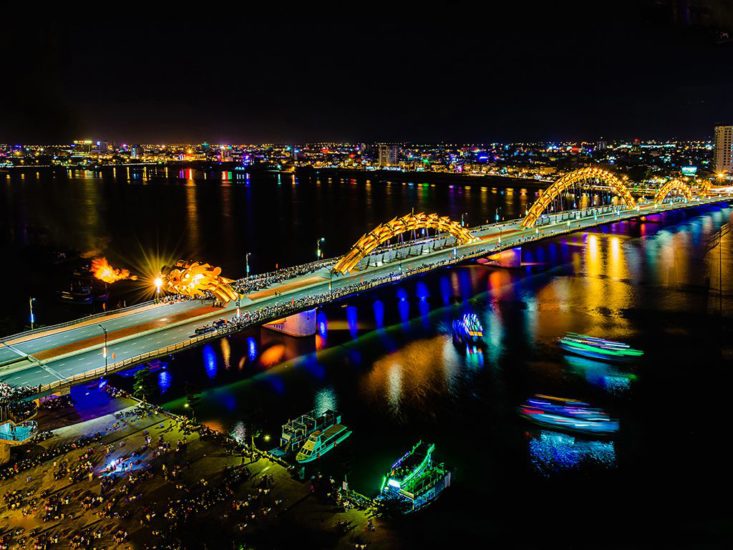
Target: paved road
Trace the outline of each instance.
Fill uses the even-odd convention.
[[[462,256],[485,254],[566,233],[573,232],[621,219],[628,219],[644,214],[694,206],[701,204],[728,201],[729,196],[684,203],[679,203],[661,206],[642,205],[639,210],[625,210],[568,221],[568,213],[545,218],[546,224],[536,229],[526,230],[521,228],[519,220],[474,228],[474,234],[481,239],[477,242],[431,252],[425,246],[423,254],[380,265],[372,265],[366,269],[343,276],[332,277],[327,267],[270,287],[279,289],[307,279],[310,284],[279,294],[260,293],[266,295],[253,300],[245,299],[241,305],[243,313],[268,306],[286,305],[299,298],[328,293],[330,284],[334,290],[360,282],[368,282],[387,275],[398,276],[405,271],[434,263],[457,260]],[[9,337],[4,340],[11,344],[0,346],[0,365],[7,358],[17,357],[19,362],[0,368],[0,381],[15,385],[44,385],[103,367],[102,344],[102,331],[96,322],[82,326],[72,326],[18,343],[11,343],[18,337]],[[184,320],[180,317],[200,311],[203,305],[201,301],[195,300],[146,308],[112,318],[98,320],[110,333],[109,352],[110,362],[128,359],[185,341],[193,335],[195,328],[220,317],[231,318],[236,310],[236,303],[205,313],[206,318]],[[23,359],[24,354],[51,355],[47,360]],[[78,343],[83,349],[69,350],[62,347]],[[67,352],[60,356],[47,350],[60,349]],[[176,319],[179,326],[170,326],[170,319]]]

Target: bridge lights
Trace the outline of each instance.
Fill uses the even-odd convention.
[[[108,365],[108,336],[106,328],[103,325],[99,324],[98,325],[102,330],[104,334],[103,357],[104,357],[105,367],[104,374],[107,375]]]
[[[29,318],[30,326],[31,330],[34,329],[35,319],[35,317],[33,309],[33,303],[37,300],[33,297],[29,297]]]
[[[249,258],[250,254],[251,256],[251,252],[247,252],[245,255],[245,259],[246,277],[248,277],[250,273]]]
[[[325,243],[325,239],[324,237],[320,237],[317,241],[316,246],[316,259],[319,260],[322,258],[322,254],[321,243]]]

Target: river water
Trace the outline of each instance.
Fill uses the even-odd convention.
[[[592,544],[716,544],[731,537],[730,506],[725,499],[731,481],[727,416],[732,363],[730,275],[733,264],[733,239],[725,233],[733,208],[711,207],[610,225],[523,248],[521,268],[503,269],[474,264],[443,269],[339,302],[319,311],[317,337],[297,340],[261,329],[250,330],[177,355],[154,365],[159,401],[178,413],[191,414],[183,406],[186,387],[201,393],[195,416],[210,426],[246,438],[256,434],[259,446],[275,445],[282,422],[311,409],[337,408],[354,433],[346,444],[307,472],[324,471],[368,495],[374,495],[389,464],[420,438],[437,444],[436,456],[454,469],[453,486],[432,507],[397,526],[398,540],[405,547],[455,543],[585,547]],[[132,258],[141,249],[202,256],[233,274],[241,275],[244,251],[252,250],[255,270],[311,260],[318,237],[326,236],[326,255],[342,253],[366,228],[411,210],[437,211],[478,224],[496,215],[514,217],[534,195],[534,189],[492,187],[487,183],[405,182],[321,175],[301,179],[272,175],[244,179],[183,173],[181,178],[127,178],[81,174],[59,180],[7,181],[2,190],[6,243],[20,248],[40,245],[22,241],[20,226],[46,227],[45,238],[56,246],[97,251],[134,269]],[[533,392],[572,397],[603,407],[622,423],[618,436],[598,441],[535,428],[517,416],[517,406]],[[622,340],[646,351],[640,363],[623,368],[564,355],[554,342],[568,330]],[[451,343],[450,322],[464,312],[475,312],[485,325],[486,351],[461,355]],[[130,385],[129,374],[115,381]]]

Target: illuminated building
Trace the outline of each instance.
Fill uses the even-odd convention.
[[[380,167],[398,166],[398,159],[399,147],[394,144],[378,144],[378,163]]]
[[[729,173],[733,171],[733,126],[729,125],[725,126],[721,125],[715,127],[714,134],[714,170],[718,173]]]
[[[140,159],[143,155],[144,151],[141,145],[133,145],[130,149],[130,158],[133,159]]]

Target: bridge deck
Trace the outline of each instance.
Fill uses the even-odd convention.
[[[192,339],[195,328],[219,317],[231,317],[237,308],[234,302],[223,308],[212,308],[197,300],[128,310],[62,327],[51,327],[35,333],[12,336],[0,342],[0,381],[15,385],[55,385],[86,376],[98,375],[97,370],[105,366],[101,350],[105,339],[98,323],[108,331],[109,362],[115,368],[122,366],[120,362],[140,360],[141,356],[168,353],[169,347],[195,344],[203,338]],[[330,298],[330,287],[336,294],[352,292],[352,285],[359,283],[382,284],[400,277],[408,270],[427,269],[493,253],[524,244],[616,221],[653,213],[729,201],[729,196],[659,206],[645,205],[637,209],[567,221],[558,216],[549,224],[533,229],[522,229],[518,220],[473,229],[479,241],[446,249],[424,251],[421,255],[402,258],[398,261],[372,265],[347,275],[331,277],[325,269],[278,283],[266,289],[249,294],[241,305],[242,312],[257,312],[266,307],[286,308],[299,300],[321,295],[326,303]],[[280,310],[272,318],[289,314]],[[258,319],[259,323],[271,319]]]

